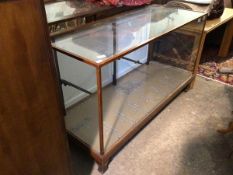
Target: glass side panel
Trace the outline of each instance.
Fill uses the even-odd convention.
[[[170,8],[159,6],[151,6],[140,9],[132,11],[128,13],[121,14],[111,18],[97,22],[75,32],[71,34],[66,35],[62,37],[58,38],[54,45],[59,48],[72,53],[82,58],[98,63],[100,63],[117,55],[122,55],[133,50],[135,48],[141,46],[145,44],[151,40],[161,36],[190,22],[204,15],[203,13],[194,12],[185,10]]]
[[[96,153],[100,153],[99,136],[98,113],[98,100],[97,96],[95,92],[95,88],[90,88],[90,86],[94,86],[95,87],[97,86],[96,81],[95,72],[95,68],[91,66],[87,65],[83,65],[83,69],[81,70],[83,74],[77,78],[82,78],[82,81],[79,79],[79,84],[73,80],[68,79],[68,77],[65,77],[66,79],[84,89],[89,91],[93,93],[93,95],[90,95],[81,91],[77,89],[73,89],[77,92],[79,92],[78,97],[78,102],[67,109],[66,108],[65,124],[67,131],[75,138],[79,140],[83,143],[84,143],[93,149]],[[85,69],[89,70],[88,74]],[[77,98],[77,95],[76,97],[73,98]]]
[[[195,21],[189,23],[160,38],[154,42],[153,47],[153,59],[162,63],[177,67],[193,72],[195,67],[196,60],[201,39],[202,33],[205,23],[204,21],[195,20]]]

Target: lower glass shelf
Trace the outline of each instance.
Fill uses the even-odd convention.
[[[172,93],[184,82],[192,76],[192,73],[186,70],[163,64],[154,61],[147,65],[143,65],[129,73],[122,78],[119,79],[117,86],[109,85],[103,88],[103,114],[104,120],[103,124],[104,126],[104,141],[105,151],[108,151],[117,141],[125,136],[127,132],[134,127],[154,110],[166,97]],[[88,145],[93,150],[99,154],[98,116],[97,103],[97,94],[93,94],[84,100],[78,103],[71,108],[67,110],[67,116],[65,117],[66,127],[69,133]]]

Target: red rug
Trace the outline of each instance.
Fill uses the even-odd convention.
[[[199,65],[198,74],[208,78],[210,78],[233,86],[233,74],[225,74],[220,72],[219,69],[223,67],[232,68],[233,68],[233,58],[231,58],[226,61],[219,63],[212,61],[203,63]]]

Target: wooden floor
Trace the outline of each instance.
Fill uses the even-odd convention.
[[[156,62],[151,62],[150,65],[144,65],[128,74],[119,80],[117,86],[110,85],[104,88],[103,93],[103,103],[104,107],[103,111],[104,115],[104,145],[107,150],[132,127],[146,116],[157,105],[169,94],[175,90],[180,84],[191,76],[191,72],[181,69],[173,67]],[[67,111],[67,116],[65,117],[66,129],[92,147],[97,152],[99,152],[98,122],[97,109],[97,97],[95,93],[85,100],[75,105]]]

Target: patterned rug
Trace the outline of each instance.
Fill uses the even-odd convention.
[[[231,59],[227,59],[227,60],[220,63],[214,62],[216,61],[211,61],[203,63],[199,65],[198,74],[208,78],[214,79],[227,84],[233,86],[233,73],[223,73],[220,71],[224,69],[231,70],[233,69],[233,58],[229,58]]]

